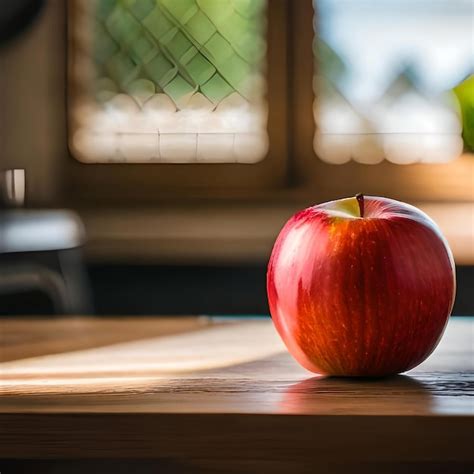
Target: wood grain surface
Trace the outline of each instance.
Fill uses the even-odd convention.
[[[216,472],[315,472],[315,466],[327,466],[318,472],[346,472],[349,467],[356,472],[471,472],[474,461],[472,446],[473,418],[473,321],[468,318],[452,318],[440,345],[427,361],[407,374],[386,379],[366,380],[317,377],[299,367],[286,352],[269,319],[151,318],[112,319],[77,318],[43,319],[4,319],[0,321],[1,336],[0,365],[0,458],[17,459],[129,459],[159,460],[161,472],[193,472],[202,470]]]

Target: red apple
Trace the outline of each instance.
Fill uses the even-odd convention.
[[[428,216],[413,206],[387,198],[360,195],[318,205],[299,212],[288,221],[278,236],[269,262],[267,276],[267,289],[271,315],[276,328],[290,352],[301,365],[315,373],[342,376],[382,376],[404,372],[420,364],[434,349],[442,336],[454,302],[455,288],[454,264],[451,252],[438,227]]]

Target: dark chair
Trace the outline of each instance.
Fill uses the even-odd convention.
[[[0,304],[2,295],[22,295],[28,292],[37,291],[44,293],[52,303],[56,314],[89,314],[93,312],[86,274],[82,259],[81,248],[84,243],[85,234],[81,220],[75,213],[65,210],[32,210],[5,208],[0,210]],[[19,205],[18,189],[24,189],[21,178],[17,178],[19,183],[8,185],[5,181],[13,177],[4,174],[4,188],[10,193],[3,202]],[[16,196],[11,193],[12,188],[17,190]]]

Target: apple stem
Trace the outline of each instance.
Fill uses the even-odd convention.
[[[361,193],[359,193],[355,196],[359,206],[360,216],[360,217],[364,217],[364,195]]]

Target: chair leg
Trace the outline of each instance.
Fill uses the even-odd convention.
[[[45,266],[36,264],[26,264],[20,263],[18,264],[2,265],[2,270],[0,274],[0,294],[4,293],[13,293],[18,291],[39,290],[46,294],[52,302],[55,310],[58,314],[69,313],[71,308],[69,295],[64,281],[58,273]]]
[[[80,249],[76,248],[75,249],[63,250],[58,252],[59,270],[65,285],[69,306],[67,313],[71,314],[93,314],[93,306],[91,300],[91,294],[82,258]]]

